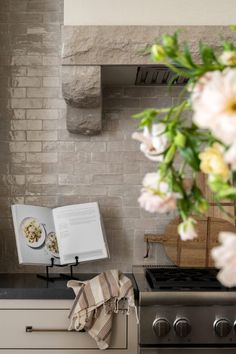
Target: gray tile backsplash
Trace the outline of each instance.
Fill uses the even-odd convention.
[[[23,266],[18,265],[10,208],[11,203],[22,203],[52,207],[68,204],[99,201],[106,229],[111,258],[107,260],[81,265],[81,271],[99,271],[109,268],[119,268],[124,271],[130,271],[132,264],[142,263],[145,247],[143,240],[144,232],[163,232],[165,226],[173,216],[154,216],[146,213],[139,208],[137,200],[143,175],[147,172],[155,170],[155,165],[147,160],[139,151],[139,144],[129,138],[135,129],[137,122],[131,119],[131,115],[145,108],[169,104],[179,94],[176,88],[170,96],[167,88],[122,87],[104,88],[103,117],[103,130],[100,136],[89,137],[70,134],[66,129],[65,104],[61,94],[60,73],[60,59],[61,47],[60,30],[62,22],[63,2],[50,0],[33,1],[23,0],[0,0],[5,3],[0,9],[0,42],[1,46],[0,61],[0,165],[1,169],[0,200],[0,272],[35,272],[35,267]],[[154,261],[157,256],[154,250],[149,261]]]

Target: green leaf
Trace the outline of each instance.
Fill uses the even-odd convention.
[[[200,189],[196,184],[197,183],[193,183],[192,190],[193,195],[194,193],[195,199],[202,199],[203,197],[202,193]]]
[[[158,111],[155,109],[147,109],[139,113],[132,115],[132,118],[135,119],[142,119],[146,117],[150,117],[153,118],[157,115]]]
[[[191,66],[195,68],[198,66],[193,62],[192,56],[189,49],[188,45],[185,41],[183,44],[184,52],[185,57],[187,61],[190,65]]]
[[[224,39],[222,43],[224,51],[236,51],[236,47],[234,43],[226,39]],[[234,26],[235,27],[236,29],[236,26]]]
[[[170,107],[170,108],[164,119],[166,123],[170,121],[172,119],[172,115],[174,111],[174,106]]]
[[[140,121],[139,126],[139,128],[144,128],[146,126],[151,127],[152,123],[152,119],[149,117],[145,117]]]
[[[165,163],[161,163],[158,168],[158,172],[160,173],[160,177],[163,178],[164,178],[169,170],[168,164],[167,166]]]
[[[144,111],[139,113],[137,113],[132,115],[132,118],[135,119],[142,119],[146,117],[147,115],[147,110]]]
[[[215,194],[217,194],[217,198],[220,200],[225,199],[235,199],[236,197],[236,188],[232,187],[228,187],[227,189],[220,190]]]
[[[163,46],[166,48],[170,48],[168,49],[175,50],[176,52],[178,45],[178,36],[177,38],[176,34],[172,35],[167,34],[163,34],[162,39]]]
[[[186,78],[191,78],[191,74],[185,68],[181,67],[181,63],[178,61],[173,60],[171,56],[170,57],[168,62],[166,59],[165,64],[165,65],[171,69],[171,70],[177,74]],[[169,56],[169,53],[168,54]]]
[[[184,148],[186,143],[186,136],[184,135],[179,131],[177,131],[177,133],[174,139],[174,141],[176,145],[177,146],[181,148]]]
[[[190,211],[191,207],[189,203],[189,199],[187,197],[183,197],[185,198],[179,199],[177,201],[177,207],[179,212],[182,217],[184,216],[187,217],[190,213]]]
[[[202,214],[203,214],[208,210],[209,206],[208,202],[204,197],[202,192],[198,186],[196,185],[196,181],[195,181],[192,186],[191,191],[192,201],[192,205],[193,211],[201,215]]]
[[[201,57],[204,65],[208,66],[212,64],[216,59],[216,57],[212,48],[205,44],[203,44],[200,40],[199,44],[199,48]]]
[[[148,109],[140,113],[133,115],[132,118],[135,119],[140,120],[139,127],[140,128],[144,128],[146,126],[151,127],[153,120],[157,115],[158,113],[159,112],[155,109]]]
[[[184,196],[185,194],[184,186],[183,185],[183,181],[180,179],[175,178],[173,179],[172,188],[173,192],[179,193]]]
[[[171,145],[169,149],[168,149],[166,154],[165,157],[164,162],[167,164],[169,164],[173,159],[175,155],[176,151],[176,147],[173,143],[173,145]]]
[[[229,40],[224,40],[223,43],[223,49],[226,51],[234,51],[236,49],[233,43],[228,41]]]
[[[144,112],[142,112],[132,115],[132,118],[135,119],[141,119],[145,116]]]
[[[199,171],[200,161],[198,157],[198,155],[191,147],[187,146],[187,147],[179,149],[181,155],[186,161],[195,171]]]

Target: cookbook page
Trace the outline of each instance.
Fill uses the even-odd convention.
[[[51,264],[50,258],[55,258],[55,263],[60,263],[54,223],[53,219],[52,210],[48,208],[28,205],[12,205],[12,212],[18,255],[20,265],[21,264]]]
[[[98,203],[83,203],[85,204],[74,205],[57,208],[53,210],[54,221],[56,232],[58,236],[58,243],[59,247],[61,264],[74,263],[77,255],[79,258],[79,262],[108,258],[108,252],[105,240],[105,235],[102,228],[100,212],[99,211]]]

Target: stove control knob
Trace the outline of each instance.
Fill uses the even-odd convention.
[[[224,319],[218,319],[214,324],[214,328],[216,335],[220,337],[224,337],[228,336],[232,329],[232,325],[231,324],[228,320]]]
[[[156,318],[153,323],[152,328],[153,326],[153,331],[154,331],[157,337],[163,337],[167,335],[169,333],[170,329],[170,325],[168,321],[166,319],[162,318]]]
[[[191,331],[191,326],[188,320],[184,319],[179,319],[175,321],[174,326],[175,333],[176,333],[178,337],[185,337],[189,335]]]

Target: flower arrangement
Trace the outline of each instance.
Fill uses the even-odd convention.
[[[200,63],[194,60],[187,43],[179,43],[179,31],[172,35],[164,34],[161,42],[153,45],[150,50],[152,58],[155,62],[160,62],[168,67],[177,75],[187,78],[188,82],[179,97],[178,102],[170,107],[148,109],[132,117],[138,120],[141,132],[135,132],[132,137],[141,143],[140,150],[149,159],[157,163],[157,171],[146,174],[143,180],[143,186],[139,200],[140,206],[151,213],[166,213],[176,209],[183,220],[178,227],[178,232],[182,240],[191,240],[197,237],[195,215],[200,216],[207,212],[209,207],[208,202],[197,184],[198,173],[202,172],[207,175],[207,182],[215,200],[221,209],[222,200],[236,200],[236,188],[234,184],[236,173],[236,47],[232,42],[225,40],[222,43],[221,53],[217,52],[207,44],[200,42],[199,47]],[[216,264],[221,270],[218,275],[218,279],[226,286],[236,286],[236,234],[222,233],[219,238],[222,245],[212,250],[212,255]],[[192,174],[191,185],[186,185],[186,169],[191,170]],[[192,111],[192,119],[186,118],[186,111]],[[176,166],[177,156],[181,158],[181,166]],[[236,26],[231,26],[231,30],[235,30]]]

